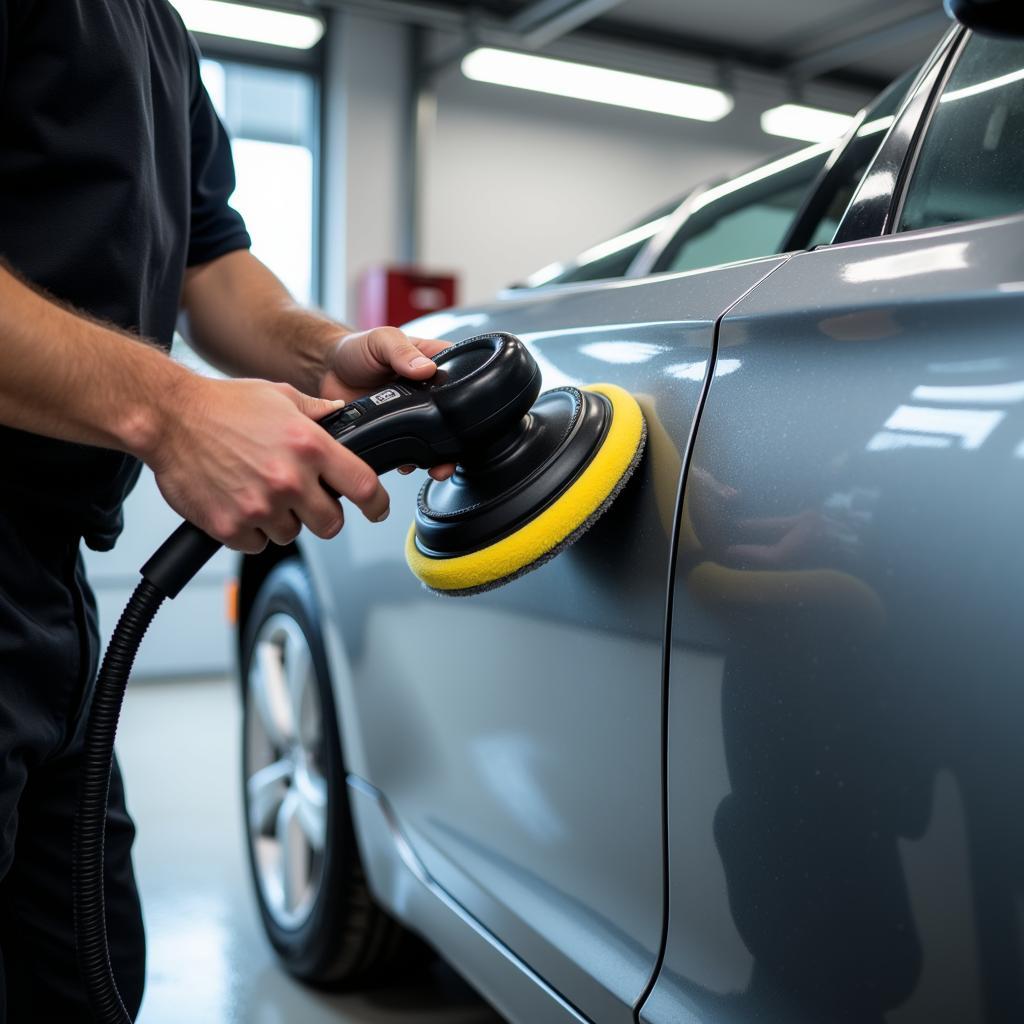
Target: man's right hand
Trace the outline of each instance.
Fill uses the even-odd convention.
[[[315,422],[345,403],[309,397],[289,385],[255,380],[216,380],[190,375],[169,394],[162,427],[148,450],[138,453],[153,470],[161,492],[174,510],[229,547],[248,553],[259,553],[269,540],[282,545],[292,541],[304,525],[321,538],[332,538],[342,529],[344,519],[341,504],[324,489],[325,484],[360,508],[369,521],[380,522],[389,514],[389,499],[376,474],[364,461],[335,441]]]

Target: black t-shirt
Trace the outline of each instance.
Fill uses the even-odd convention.
[[[200,79],[196,47],[168,0],[0,0],[0,257],[20,275],[66,303],[132,331],[166,350],[171,344],[185,268],[250,245],[242,218],[226,203],[235,185],[229,142]],[[79,531],[93,548],[109,549],[121,528],[121,503],[138,477],[139,463],[121,453],[59,441],[0,426],[0,508],[38,508],[41,517],[55,517]]]

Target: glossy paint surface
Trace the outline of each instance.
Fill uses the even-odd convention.
[[[717,364],[698,432],[683,505],[673,599],[669,701],[669,934],[664,969],[640,1016],[647,1024],[846,1021],[912,1024],[1024,1020],[1024,743],[1024,542],[1024,218],[1013,218],[879,239],[797,255],[745,298],[723,321]]]
[[[382,792],[416,856],[434,881],[586,1017],[608,1023],[633,1021],[633,1008],[655,968],[663,921],[661,798],[662,659],[669,552],[682,463],[710,358],[714,322],[731,304],[783,261],[771,259],[693,274],[569,290],[423,321],[409,330],[456,340],[489,330],[511,330],[528,342],[544,373],[544,386],[612,382],[637,395],[649,423],[649,451],[637,475],[607,515],[575,546],[538,571],[492,593],[469,598],[441,598],[423,590],[404,565],[403,546],[418,483],[391,476],[392,517],[381,526],[351,520],[339,541],[305,547],[320,592],[349,770]]]

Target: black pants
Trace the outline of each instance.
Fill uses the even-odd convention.
[[[69,1024],[93,1020],[81,983],[74,948],[71,890],[72,827],[86,711],[99,653],[95,606],[81,563],[78,536],[0,507],[0,954],[0,1023]],[[145,956],[144,932],[131,859],[134,826],[126,810],[121,776],[116,766],[110,792],[106,838],[106,883],[107,921],[114,967],[122,997],[134,1017],[141,1002]]]

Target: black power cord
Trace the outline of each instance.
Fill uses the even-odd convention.
[[[222,545],[189,523],[183,523],[141,570],[143,578],[126,604],[110,640],[97,678],[84,741],[83,762],[73,832],[73,903],[75,939],[80,972],[96,1017],[101,1024],[133,1024],[121,998],[113,972],[107,940],[104,881],[104,847],[108,797],[114,742],[122,704],[133,663],[147,629],[165,599],[174,598]]]
[[[165,597],[150,581],[143,579],[136,588],[123,611],[109,644],[97,680],[86,733],[78,802],[74,822],[73,855],[73,899],[75,938],[80,970],[96,1015],[103,1024],[131,1024],[132,1020],[122,1001],[113,973],[107,941],[104,884],[104,843],[108,796],[114,741],[125,690],[136,654],[145,633]]]

